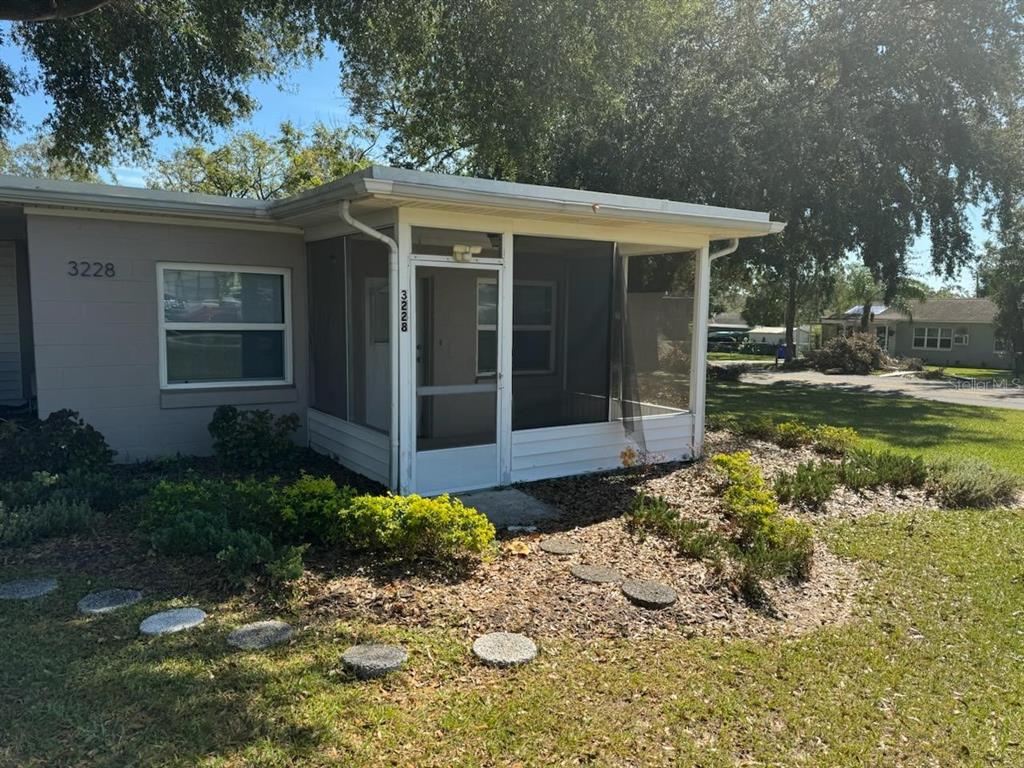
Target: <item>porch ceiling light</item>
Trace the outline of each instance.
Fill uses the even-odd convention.
[[[469,262],[474,256],[478,256],[482,252],[482,247],[478,245],[453,244],[452,249],[452,254],[456,261],[463,262]]]

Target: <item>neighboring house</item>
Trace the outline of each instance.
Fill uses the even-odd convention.
[[[870,312],[869,332],[875,334],[880,346],[891,355],[908,358],[918,358],[935,365],[1001,368],[1009,367],[1012,362],[1005,343],[998,333],[995,321],[997,310],[992,300],[981,298],[930,298],[923,301],[913,302],[906,313],[882,305],[872,306]],[[839,315],[822,318],[823,342],[841,333],[849,334],[860,330],[862,311],[858,305]]]
[[[271,202],[0,176],[0,370],[4,403],[36,402],[39,416],[70,407],[101,431],[123,460],[211,451],[207,424],[221,403],[302,415],[299,441],[398,491],[434,494],[614,468],[630,446],[666,462],[700,455],[703,449],[707,318],[711,261],[734,250],[738,239],[781,232],[767,214],[650,199],[373,167],[286,200]],[[711,242],[724,240],[730,247],[713,252]]]

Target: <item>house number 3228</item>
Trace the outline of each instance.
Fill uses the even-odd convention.
[[[83,277],[111,278],[116,277],[116,268],[114,264],[110,262],[68,261],[68,276]]]

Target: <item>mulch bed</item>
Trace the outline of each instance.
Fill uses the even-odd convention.
[[[504,630],[540,637],[631,638],[659,632],[724,636],[794,636],[824,625],[842,622],[849,616],[860,578],[857,568],[817,545],[812,578],[799,585],[782,582],[766,585],[769,605],[754,609],[736,597],[699,561],[681,557],[665,542],[653,536],[637,537],[628,531],[622,516],[638,492],[661,495],[692,519],[719,520],[719,484],[707,460],[691,464],[658,465],[639,471],[627,471],[538,482],[520,486],[525,491],[562,510],[562,519],[539,524],[537,532],[519,535],[501,534],[501,556],[467,574],[441,576],[410,571],[383,573],[370,562],[341,574],[330,568],[308,577],[302,586],[307,609],[321,617],[363,619],[412,626],[459,627],[471,635]],[[612,566],[629,579],[656,580],[675,588],[680,598],[669,608],[652,612],[630,604],[616,584],[590,584],[571,576],[570,569],[575,563]],[[933,506],[922,491],[897,494],[884,490],[860,495],[842,491],[823,511],[812,516],[793,508],[784,511],[801,517],[858,516],[878,510],[892,512]],[[707,453],[749,449],[768,479],[802,461],[819,457],[808,449],[789,450],[720,432],[708,435]],[[582,544],[579,554],[564,556],[545,554],[537,544],[553,534]]]

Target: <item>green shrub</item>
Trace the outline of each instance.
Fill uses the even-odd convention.
[[[774,490],[779,500],[784,503],[795,503],[815,510],[821,509],[831,496],[838,483],[838,473],[833,465],[823,462],[806,462],[798,465],[794,473],[782,473],[775,479]]]
[[[926,368],[918,372],[918,377],[925,380],[938,381],[944,380],[946,376],[945,367],[937,367],[935,368]]]
[[[1017,475],[1005,470],[993,467],[977,459],[963,459],[933,463],[929,468],[928,489],[944,507],[955,509],[960,508],[989,509],[1013,503],[1023,484]]]
[[[839,336],[829,340],[821,349],[808,352],[806,357],[810,366],[816,370],[824,372],[833,370],[850,374],[867,374],[874,370],[881,370],[884,354],[872,333],[856,333],[848,337]]]
[[[271,412],[266,410],[253,410],[241,411],[233,406],[220,406],[216,410],[208,428],[214,440],[213,447],[215,455],[224,467],[233,471],[256,472],[280,469],[294,464],[299,451],[291,440],[291,434],[298,429],[300,422],[298,414],[287,414],[275,418]]]
[[[24,545],[46,538],[84,532],[92,527],[95,521],[95,515],[87,503],[70,501],[63,498],[54,498],[25,506],[11,507],[0,501],[0,545]]]
[[[811,429],[800,421],[788,421],[779,423],[775,427],[773,439],[780,447],[792,449],[812,444],[813,439],[813,433]]]
[[[744,436],[769,442],[774,442],[776,433],[775,423],[769,416],[759,415],[753,417],[746,421],[740,423],[738,430],[739,434]]]
[[[277,501],[279,506],[284,535],[290,540],[305,541],[330,542],[341,540],[344,534],[342,520],[354,496],[353,490],[347,486],[339,488],[331,477],[316,477],[303,473],[295,482],[282,488],[279,492]]]
[[[61,410],[52,413],[43,420],[35,420],[22,425],[6,422],[0,432],[0,479],[27,479],[35,472],[42,471],[58,474],[74,469],[104,472],[111,464],[114,454],[100,433],[82,420],[75,411]]]
[[[375,496],[365,495],[353,498],[343,517],[342,536],[345,543],[352,548],[396,555],[405,558],[424,556],[440,558],[460,558],[485,552],[492,546],[495,535],[494,526],[479,512],[446,495],[431,499],[418,496]]]
[[[887,486],[895,490],[911,487],[920,488],[924,486],[928,476],[928,469],[922,457],[888,451],[873,451],[865,449],[856,449],[849,452],[839,467],[839,478],[841,483],[854,490]]]
[[[711,530],[707,523],[680,517],[677,510],[671,507],[663,497],[652,497],[641,493],[635,498],[626,519],[627,527],[633,532],[642,534],[651,533],[672,542],[681,555],[697,559],[716,558],[724,546],[724,538],[718,533]]]
[[[750,600],[764,594],[759,580],[784,576],[796,580],[805,578],[809,575],[813,559],[813,532],[809,526],[794,519],[780,517],[777,498],[767,486],[759,469],[754,465],[748,451],[713,456],[712,464],[725,477],[726,485],[722,498],[727,516],[737,528],[729,553],[738,563],[737,585],[741,593]]]
[[[845,455],[856,447],[860,439],[856,431],[848,427],[840,427],[825,425],[819,425],[813,429],[813,437],[814,449],[819,453],[830,456],[840,457]]]

